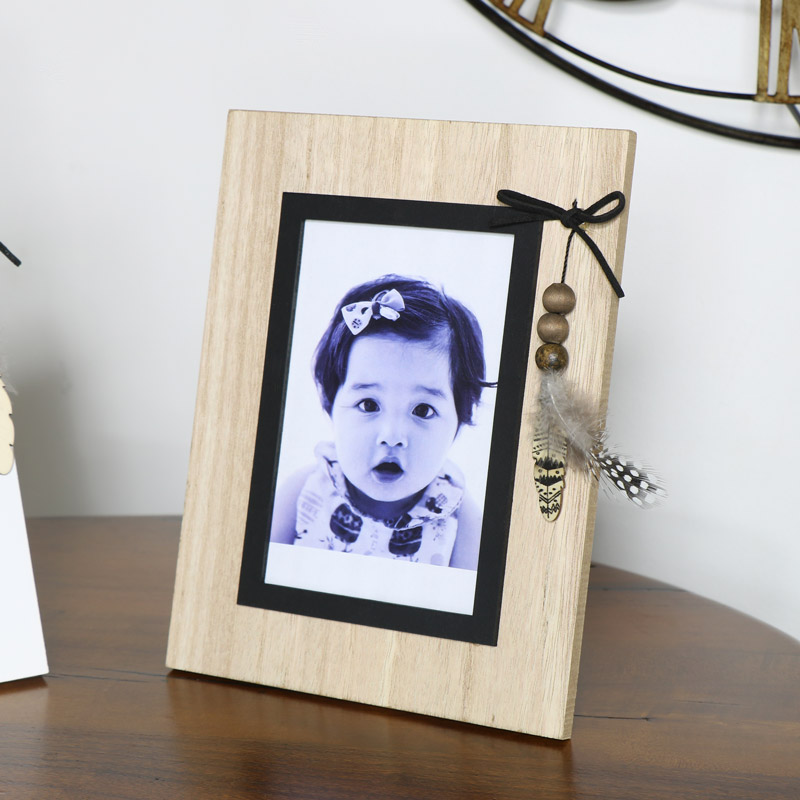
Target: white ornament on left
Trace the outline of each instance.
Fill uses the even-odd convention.
[[[15,436],[11,402],[4,383],[0,377],[0,643],[0,683],[43,675],[49,671],[32,567],[18,478],[14,463],[14,442]],[[0,252],[19,267],[20,261],[0,241]]]
[[[5,475],[10,472],[14,461],[14,427],[12,417],[12,408],[9,396],[1,377],[0,378],[0,475]]]
[[[0,379],[0,643],[0,683],[42,675],[48,672],[47,660],[17,472],[14,462],[14,427],[11,421],[11,403],[4,385]]]

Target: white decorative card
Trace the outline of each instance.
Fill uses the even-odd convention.
[[[0,475],[0,682],[4,682],[41,675],[48,672],[48,667],[31,562],[16,466],[8,474]]]

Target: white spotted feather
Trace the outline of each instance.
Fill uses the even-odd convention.
[[[539,408],[536,429],[561,430],[568,444],[568,461],[571,466],[584,469],[598,479],[601,485],[616,495],[622,495],[641,508],[651,507],[666,496],[666,491],[661,480],[656,473],[633,459],[615,452],[607,444],[607,433],[603,421],[587,402],[569,389],[561,373],[551,370],[547,370],[542,373]]]

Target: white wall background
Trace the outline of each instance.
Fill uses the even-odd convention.
[[[800,538],[796,518],[798,433],[800,258],[797,233],[800,153],[727,140],[669,123],[598,93],[545,64],[489,24],[463,0],[406,0],[402,3],[252,0],[141,0],[130,2],[27,0],[4,8],[0,52],[0,238],[24,260],[21,270],[0,262],[0,348],[6,380],[15,388],[19,472],[28,514],[180,514],[186,473],[226,115],[233,108],[631,128],[639,137],[611,397],[611,426],[617,439],[658,466],[668,479],[672,497],[663,509],[646,513],[602,501],[597,522],[595,560],[648,574],[729,604],[800,637]],[[669,79],[742,91],[754,89],[758,0],[642,0],[638,3],[556,0],[551,29],[576,43]],[[757,108],[719,109],[718,116],[754,125]],[[800,135],[785,109],[765,109],[775,124]]]

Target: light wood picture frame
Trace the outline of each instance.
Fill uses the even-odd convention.
[[[168,667],[561,739],[570,736],[597,491],[592,478],[569,472],[563,511],[552,524],[541,516],[533,487],[532,424],[540,377],[531,357],[539,343],[535,329],[544,288],[559,279],[568,232],[558,221],[500,227],[512,212],[495,200],[499,189],[515,189],[567,208],[576,199],[584,208],[615,189],[630,195],[635,135],[628,131],[234,111],[229,116],[200,377],[167,657]],[[410,564],[401,544],[399,561],[286,546],[269,528],[280,515],[280,464],[306,455],[304,423],[292,422],[297,396],[314,394],[312,378],[294,395],[294,363],[308,364],[307,352],[343,296],[334,291],[364,250],[364,264],[406,247],[412,272],[456,297],[460,270],[467,276],[461,285],[486,341],[487,381],[498,381],[483,450],[468,485],[485,503],[473,562]],[[618,300],[587,248],[574,245],[569,276],[579,302],[570,316],[569,379],[605,413]],[[290,559],[322,558],[319,574],[335,572],[328,565],[369,564],[369,568],[337,584],[304,584],[310,561],[294,560],[301,582],[268,575],[281,553]],[[403,596],[379,592],[418,574],[420,587],[435,582],[451,597],[450,574],[461,586],[472,575],[470,602],[454,609],[415,590]],[[620,277],[627,212],[591,230],[592,237]],[[496,288],[479,289],[482,258],[490,265]],[[469,462],[481,446],[475,437],[462,447],[460,458]],[[437,272],[427,254],[440,251],[444,273]],[[375,271],[397,273],[389,257]]]

